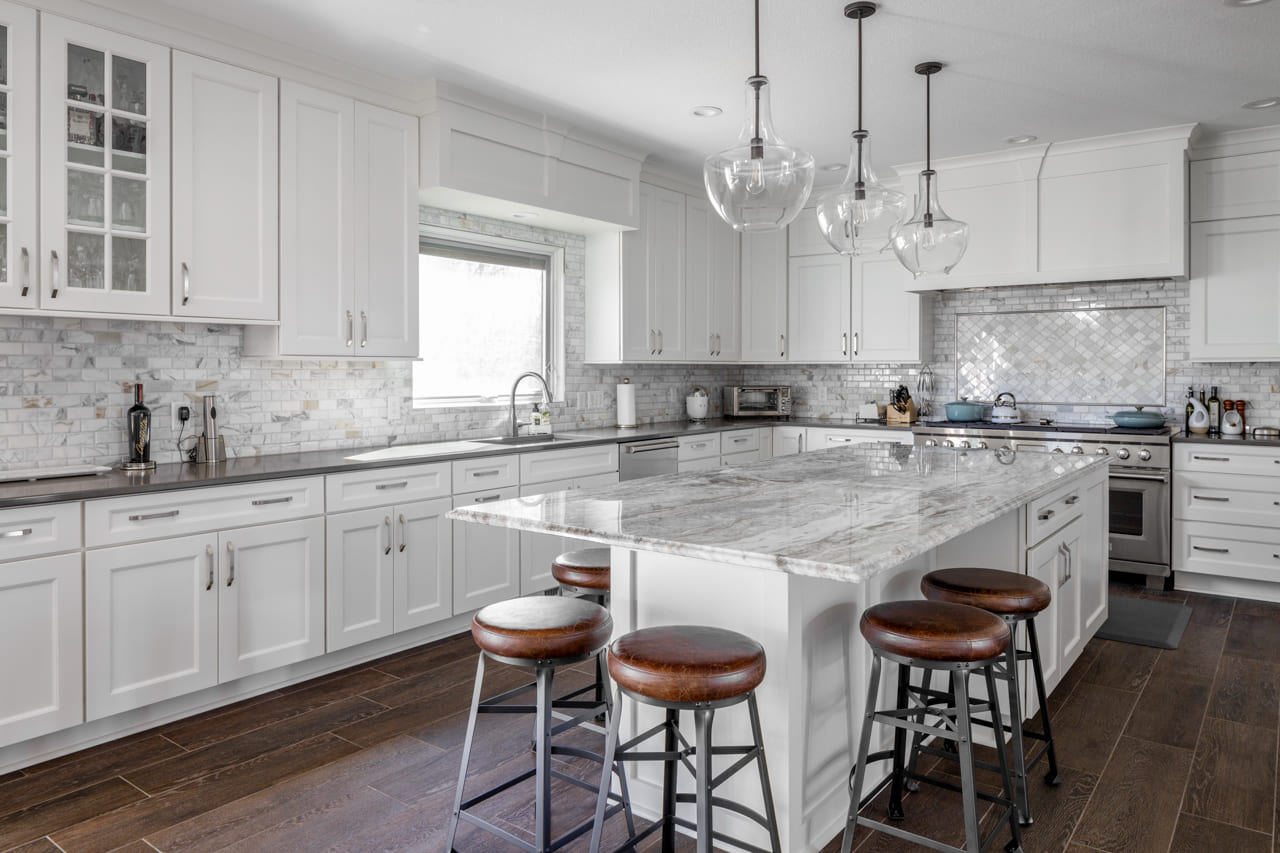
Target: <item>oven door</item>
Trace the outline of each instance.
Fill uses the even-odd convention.
[[[1167,576],[1170,571],[1170,482],[1168,472],[1131,471],[1112,465],[1109,481],[1109,520],[1110,566],[1112,570]]]

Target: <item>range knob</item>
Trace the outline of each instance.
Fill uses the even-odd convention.
[[[972,446],[968,440],[961,440],[958,445],[959,447],[964,448],[969,448]]]
[[[1145,449],[1139,451],[1139,459],[1142,461],[1148,461],[1151,459],[1152,455],[1150,451]]]
[[[1105,447],[1100,447],[1095,451],[1095,455],[1102,456],[1108,456],[1110,451]]]
[[[1076,455],[1080,455],[1084,452],[1082,447],[1078,445],[1071,447],[1071,454]]]
[[[1116,452],[1116,457],[1122,460],[1127,460],[1130,456],[1130,451],[1126,448],[1121,447]]]
[[[924,442],[924,446],[929,447],[934,447],[938,444],[935,439],[929,438]]]
[[[975,447],[979,449],[988,449],[989,445],[986,441],[981,440],[976,443]]]
[[[955,443],[949,439],[943,439],[943,446],[948,447],[955,447]]]
[[[1063,448],[1053,448],[1051,452],[1055,454],[1061,454],[1065,452],[1061,449]]]

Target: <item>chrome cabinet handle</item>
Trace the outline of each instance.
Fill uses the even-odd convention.
[[[1050,519],[1055,515],[1055,511],[1051,509],[1042,512],[1038,514],[1038,520],[1042,521],[1046,521]]]
[[[212,545],[206,545],[206,554],[208,569],[208,580],[206,586],[206,591],[211,590],[215,582],[214,551]]]
[[[346,313],[348,324],[347,336],[345,345],[352,348],[354,336],[354,319],[351,311],[347,309]]]
[[[500,469],[493,469],[489,470],[485,470],[472,472],[472,476],[477,478],[482,477],[486,477],[497,476],[501,473]]]
[[[406,540],[407,536],[405,515],[399,513],[398,520],[400,528],[400,539],[399,552],[404,552],[406,545]]]
[[[657,350],[656,339],[657,341],[656,333],[653,329],[649,329],[649,333],[650,355],[657,355]]]
[[[1218,502],[1228,502],[1231,500],[1226,497],[1220,497],[1196,495],[1192,495],[1192,499],[1196,500]]]
[[[0,533],[0,538],[16,538],[30,535],[34,532],[32,528],[24,528],[7,531]]]
[[[860,333],[855,332],[853,335],[853,355],[856,356],[859,354],[859,339]]]
[[[780,345],[780,357],[785,357],[785,335],[781,334],[779,335]]]
[[[375,484],[375,490],[387,490],[408,487],[408,481],[398,481],[400,482]]]
[[[384,516],[384,522],[387,534],[387,543],[384,549],[384,555],[390,555],[392,548],[391,542],[392,536],[391,521],[389,516]]]
[[[181,510],[175,509],[170,511],[146,514],[138,514],[128,516],[128,520],[132,522],[152,520],[156,519],[177,517]]]
[[[362,337],[360,346],[363,348],[367,347],[368,337],[368,318],[365,311],[361,311],[360,314],[362,325]]]
[[[844,332],[842,335],[842,355],[848,356],[848,333]]]
[[[709,356],[716,356],[715,345],[715,333],[709,333],[708,339],[708,352]]]
[[[658,338],[658,347],[657,354],[660,355],[662,354],[664,347],[664,340],[663,331],[660,329],[657,330]]]
[[[476,503],[482,503],[496,501],[501,498],[501,494],[496,494],[475,498],[474,501]]]
[[[678,448],[678,442],[674,441],[660,441],[655,443],[645,444],[625,445],[624,452],[628,454],[632,454],[674,448]]]
[[[1072,495],[1065,499],[1064,503],[1069,506],[1075,505],[1079,500],[1079,495]]]
[[[51,277],[52,281],[51,292],[51,298],[56,300],[59,290],[59,261],[57,251],[51,251]]]
[[[189,301],[190,291],[190,283],[189,268],[187,263],[183,262],[181,265],[183,294],[182,305],[187,305]]]
[[[1200,461],[1206,461],[1229,462],[1231,457],[1198,456],[1193,456],[1193,459]],[[1280,462],[1280,459],[1275,461]]]
[[[1229,553],[1229,549],[1225,548],[1212,548],[1196,545],[1192,545],[1193,550],[1212,553],[1219,553],[1224,554]]]
[[[265,499],[255,499],[250,503],[254,506],[260,506],[289,503],[293,501],[293,496],[284,496],[284,497]]]
[[[227,542],[227,549],[229,560],[229,570],[228,579],[226,585],[228,588],[233,585],[235,577],[235,564],[236,550],[233,542]]]
[[[22,271],[22,282],[21,296],[25,297],[29,294],[30,274],[30,260],[28,248],[24,247],[21,249]]]
[[[1066,558],[1066,572],[1064,582],[1069,580],[1073,577],[1074,559],[1073,552],[1069,544],[1064,544],[1064,554]]]

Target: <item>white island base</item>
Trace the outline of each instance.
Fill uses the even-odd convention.
[[[1055,591],[1055,603],[1036,622],[1050,691],[1106,617],[1106,470],[1072,487],[1085,490],[1081,516],[1062,527],[1074,548],[1074,572],[1060,535],[1028,544],[1025,506],[862,582],[841,581],[621,547],[612,549],[612,608],[616,636],[638,628],[670,624],[710,625],[738,631],[760,641],[767,654],[767,675],[757,692],[783,851],[818,851],[844,828],[848,804],[848,777],[856,752],[871,655],[857,628],[861,610],[875,602],[919,598],[919,578],[937,567],[984,566],[1042,575]],[[638,814],[651,819],[660,812],[660,765],[629,765],[631,795]],[[750,731],[745,703],[717,712],[712,736],[718,744],[749,743]],[[759,809],[761,803],[757,775],[746,768],[716,792]],[[768,837],[758,826],[725,810],[716,810],[717,828],[768,849]],[[661,710],[629,701],[624,706],[622,741],[660,721]],[[882,763],[868,779],[868,787],[883,776]],[[1034,694],[1024,708],[1027,716],[1036,713]],[[682,790],[691,791],[691,781],[682,774]],[[685,735],[692,741],[691,717]],[[892,669],[883,681],[893,684]]]

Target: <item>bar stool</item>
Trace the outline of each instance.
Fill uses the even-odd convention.
[[[552,575],[559,585],[560,595],[576,595],[608,608],[611,581],[610,570],[611,552],[609,548],[591,548],[565,552],[557,556],[552,563]],[[604,701],[608,692],[607,682],[604,672],[604,655],[596,657],[596,677],[593,687],[596,701]],[[571,696],[588,691],[584,689]]]
[[[596,793],[596,786],[553,768],[552,756],[563,755],[602,761],[606,781],[615,770],[620,779],[620,794],[609,797],[613,802],[599,820],[624,810],[630,834],[635,830],[622,768],[588,749],[553,743],[552,738],[578,725],[600,732],[590,721],[601,713],[608,715],[611,707],[607,694],[602,702],[552,697],[552,682],[557,668],[604,655],[612,630],[612,619],[605,609],[594,603],[577,598],[533,597],[505,601],[482,608],[472,619],[471,633],[480,651],[455,800],[449,827],[447,848],[451,852],[460,820],[475,825],[530,853],[547,853],[588,832],[594,821],[586,819],[556,839],[551,838],[551,783],[554,778]],[[463,801],[464,790],[478,715],[520,713],[535,714],[534,767]],[[531,778],[535,779],[535,843],[530,844],[467,810]],[[481,701],[486,658],[534,670],[534,682]],[[533,689],[536,693],[534,705],[514,705],[508,701]],[[557,723],[552,715],[559,711],[564,721]]]
[[[1013,752],[1013,774],[1017,785],[1020,820],[1025,826],[1032,823],[1027,781],[1029,770],[1042,758],[1047,756],[1048,770],[1044,778],[1046,783],[1055,786],[1061,783],[1046,700],[1046,694],[1034,618],[1051,603],[1051,592],[1046,584],[1035,578],[1014,572],[986,568],[948,568],[927,573],[921,581],[921,590],[926,599],[974,606],[1001,617],[1009,627],[1012,636],[1003,663],[992,667],[993,675],[1006,683],[1010,715],[1008,724],[1002,724],[1003,731],[1009,733]],[[1021,718],[1020,688],[1017,663],[1030,660],[1044,731],[1029,730]],[[1024,737],[1040,741],[1044,745],[1029,759],[1025,754]],[[1028,650],[1018,650],[1016,644],[1017,627],[1022,624],[1026,626]]]
[[[872,648],[873,658],[857,761],[852,772],[850,805],[841,851],[849,853],[859,824],[936,850],[976,853],[986,850],[1007,821],[1013,838],[1005,849],[1011,853],[1022,851],[1011,778],[1003,750],[996,750],[1004,797],[977,791],[972,741],[974,715],[985,713],[998,721],[1000,710],[991,664],[1000,660],[1010,642],[1010,630],[1003,620],[975,607],[927,600],[880,603],[863,611],[859,631]],[[966,844],[962,849],[861,815],[860,811],[884,786],[883,782],[863,800],[862,793],[868,762],[891,759],[889,819],[904,820],[903,791],[909,779],[961,792]],[[906,764],[906,733],[910,731],[955,742],[959,753],[961,786],[918,773]],[[885,659],[899,665],[895,706],[877,710],[882,663]],[[918,688],[911,686],[911,668],[950,673],[951,692],[932,692],[926,683]],[[984,840],[979,834],[978,798],[1003,807],[1004,813]],[[894,748],[869,755],[872,729],[876,722],[894,729]],[[976,673],[985,678],[988,700],[980,701],[969,696],[969,675]],[[926,724],[930,717],[936,718],[936,725]]]
[[[608,651],[608,670],[618,688],[607,736],[604,763],[607,768],[617,761],[661,761],[664,765],[662,817],[637,836],[634,832],[623,849],[629,849],[661,828],[664,851],[674,850],[676,826],[697,830],[697,853],[711,853],[714,841],[728,841],[743,849],[764,853],[763,849],[713,829],[713,808],[727,809],[753,821],[768,830],[772,853],[782,853],[767,768],[755,692],[767,669],[764,650],[759,643],[737,632],[704,626],[666,626],[641,629],[617,638]],[[712,723],[716,711],[745,701],[748,705],[753,741],[750,745],[713,746]],[[763,795],[764,814],[735,801],[715,796],[715,788],[755,760]],[[624,744],[618,745],[622,696],[665,709],[665,720]],[[599,853],[607,795],[611,795],[609,774],[603,772],[590,851]],[[677,793],[677,765],[682,764],[696,776],[696,794]],[[695,742],[691,746],[678,725],[681,710],[693,710]],[[736,761],[716,777],[712,773],[713,756],[738,756]],[[638,747],[661,732],[665,738],[662,752],[644,752]],[[695,803],[697,822],[675,815],[679,803]]]

